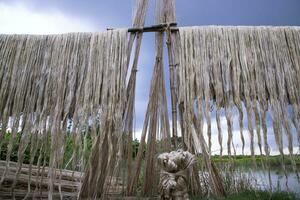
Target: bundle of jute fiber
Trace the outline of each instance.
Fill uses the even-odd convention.
[[[204,117],[207,123],[208,147],[209,152],[211,144],[210,105],[214,105],[216,109],[216,120],[219,133],[219,142],[222,155],[222,134],[220,118],[220,109],[224,107],[228,131],[227,154],[232,156],[234,148],[233,141],[233,109],[237,108],[239,112],[239,121],[243,153],[245,144],[243,132],[243,113],[242,104],[246,107],[251,156],[255,159],[255,137],[260,154],[269,156],[270,152],[266,117],[268,110],[272,113],[273,131],[280,154],[284,157],[283,137],[286,135],[289,154],[295,172],[296,166],[293,156],[295,144],[299,147],[300,143],[300,83],[300,29],[296,27],[234,27],[208,26],[206,27],[188,27],[179,29],[180,39],[179,62],[180,66],[177,70],[178,78],[178,101],[183,103],[186,113],[185,120],[189,122],[196,116],[199,130],[202,136]],[[197,126],[190,128],[185,128],[183,135],[185,137],[194,132]],[[298,141],[293,141],[292,128],[296,129]],[[194,143],[195,148],[199,150],[198,143]],[[292,111],[287,111],[290,104]],[[192,123],[186,123],[187,127]]]
[[[160,176],[159,188],[161,199],[180,199],[189,200],[188,190],[189,184],[189,179],[190,169],[196,162],[196,157],[187,151],[182,151],[184,150],[180,149],[176,151],[172,151],[169,153],[163,153],[158,156],[157,161],[158,159],[158,164],[161,169]]]
[[[95,33],[75,33],[56,35],[0,35],[0,114],[1,128],[0,139],[4,138],[7,131],[11,130],[9,142],[7,147],[1,144],[1,149],[6,148],[6,166],[4,171],[1,175],[1,188],[5,180],[6,176],[9,172],[10,159],[15,142],[18,142],[18,164],[13,183],[9,186],[13,195],[23,163],[25,150],[30,148],[29,171],[33,164],[37,165],[38,174],[44,174],[43,170],[48,167],[48,177],[43,177],[34,182],[48,180],[48,196],[50,200],[54,190],[58,190],[63,196],[60,185],[55,180],[61,178],[56,169],[64,169],[68,163],[68,169],[84,171],[89,163],[84,156],[84,138],[88,135],[92,136],[93,146],[93,152],[98,153],[95,149],[99,147],[99,142],[107,147],[101,166],[102,170],[92,171],[92,175],[98,179],[107,179],[108,171],[113,165],[113,158],[117,149],[116,143],[121,133],[122,117],[124,107],[127,55],[127,29]],[[70,161],[64,162],[66,144],[66,139],[70,135],[74,147]],[[28,186],[28,194],[33,187],[29,175]],[[36,184],[35,191],[40,190],[39,186],[44,184]],[[96,184],[98,188],[104,186]]]

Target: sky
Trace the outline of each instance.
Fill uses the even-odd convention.
[[[71,32],[89,32],[102,31],[108,28],[131,27],[132,16],[135,0],[43,0],[0,0],[0,33],[11,34],[51,34]],[[215,25],[253,25],[300,26],[300,0],[176,0],[176,8],[177,22],[178,26]],[[136,137],[139,138],[147,104],[151,75],[154,63],[154,33],[145,33],[143,40],[138,68],[136,101],[135,110],[135,123]],[[154,25],[154,0],[149,0],[149,7],[146,19],[146,25]],[[237,115],[235,115],[234,132],[234,142],[236,143],[237,151],[241,149],[238,127],[236,121]],[[217,130],[215,121],[214,120],[212,125],[213,139],[213,151],[219,150],[217,139]],[[274,154],[278,152],[270,127],[269,130],[271,150]],[[166,85],[169,86],[168,77],[167,63],[165,63],[165,71]],[[225,117],[222,117],[221,122],[225,133],[227,129]],[[168,87],[167,92],[169,111],[170,109],[170,96]],[[247,130],[245,129],[245,139],[249,142]],[[268,116],[268,125],[271,126],[270,116]],[[244,120],[245,128],[247,123],[247,119]],[[223,140],[226,145],[226,134]],[[249,144],[246,151],[249,153]],[[165,51],[165,61],[167,59]]]

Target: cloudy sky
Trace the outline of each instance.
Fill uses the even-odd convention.
[[[102,31],[109,27],[130,27],[133,9],[135,0],[83,0],[79,1],[69,0],[0,0],[0,33],[19,34],[47,34],[73,32],[81,32]],[[176,0],[176,6],[177,22],[179,26],[204,25],[291,25],[300,26],[300,0],[184,0]],[[147,103],[151,74],[154,62],[154,34],[148,33],[144,35],[140,58],[137,85],[137,91],[135,113],[136,117],[135,121],[136,137],[138,137],[141,129]],[[149,0],[150,2],[146,20],[146,25],[154,25],[154,0]],[[238,152],[241,147],[237,122],[237,115],[235,115],[234,132],[234,141]],[[214,120],[212,125],[213,133],[213,150],[218,150],[216,122]],[[272,138],[272,132],[270,127],[270,142],[273,153],[277,153],[274,138]],[[226,134],[226,120],[223,116],[222,126]],[[245,139],[249,142],[247,130],[245,130]],[[271,126],[270,115],[267,124]],[[244,119],[245,128],[248,120]],[[226,142],[226,135],[224,138],[224,147]],[[245,151],[249,153],[249,145]]]

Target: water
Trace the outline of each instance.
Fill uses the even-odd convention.
[[[270,177],[272,189],[272,191],[290,191],[294,193],[299,197],[300,197],[300,185],[297,179],[297,177],[296,173],[292,172],[291,170],[287,170],[287,179],[286,177],[282,170],[278,168],[279,169],[271,169],[270,172]],[[257,189],[265,190],[269,190],[270,188],[268,171],[257,169],[258,170],[240,169],[241,173],[246,175],[252,177],[253,183],[253,185],[256,185]]]

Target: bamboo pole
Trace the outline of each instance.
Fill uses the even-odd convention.
[[[136,38],[135,54],[134,55],[129,82],[127,88],[127,108],[126,113],[124,116],[125,125],[125,129],[128,128],[126,131],[128,133],[127,138],[127,181],[126,195],[130,195],[131,191],[129,185],[133,178],[132,171],[133,173],[132,164],[132,144],[133,122],[134,112],[136,81],[136,75],[139,56],[140,49],[142,41],[143,31],[127,31],[131,33],[129,42],[130,50],[128,53],[128,62],[127,66],[129,66],[130,56],[132,49],[134,38]],[[136,12],[134,17],[133,22],[134,29],[144,29],[139,27],[144,27],[145,20],[145,16],[148,5],[148,0],[138,0],[137,3]]]
[[[133,33],[138,32],[162,32],[166,31],[166,28],[170,27],[170,30],[173,31],[178,31],[178,28],[176,28],[177,24],[176,22],[171,22],[169,23],[163,23],[159,24],[146,27],[140,28],[129,28],[128,31],[129,32]]]
[[[177,136],[178,138],[177,129],[177,99],[175,91],[175,82],[174,78],[175,74],[174,73],[174,69],[177,65],[175,62],[173,50],[174,50],[173,41],[173,36],[177,33],[172,33],[170,27],[171,29],[170,25],[167,30],[167,42],[168,55],[169,65],[170,81],[171,99],[172,119],[172,135],[174,140],[174,144],[175,150],[177,147]]]
[[[209,174],[210,184],[214,187],[212,187],[216,195],[220,197],[226,197],[226,193],[223,185],[223,181],[217,169],[212,161],[208,150],[207,149],[207,145],[203,136],[203,135],[200,130],[199,120],[198,120],[196,115],[193,112],[193,124],[199,138],[200,144],[201,149],[205,164]]]
[[[129,93],[128,102],[128,107],[126,120],[130,120],[126,123],[128,123],[128,130],[127,149],[127,177],[128,183],[132,176],[132,142],[133,122],[133,117],[135,98],[136,78],[137,67],[139,54],[141,45],[142,37],[142,33],[136,33],[137,37],[135,53],[133,62],[129,84],[127,91]],[[127,193],[129,192],[129,188],[127,188]]]
[[[131,36],[135,36],[135,33],[152,32],[164,32],[168,29],[172,32],[178,32],[179,30],[179,28],[177,28],[177,24],[176,22],[173,22],[169,23],[163,23],[150,26],[144,27],[141,28],[137,27],[128,28],[128,32],[134,34]],[[113,30],[116,28],[107,28],[107,30]],[[134,39],[129,39],[132,40],[132,43]],[[132,44],[131,45],[132,48]]]

